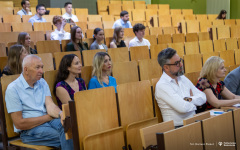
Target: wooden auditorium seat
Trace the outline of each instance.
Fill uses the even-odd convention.
[[[37,41],[36,45],[38,53],[38,54],[45,53],[50,53],[54,54],[54,52],[61,52],[60,45],[60,44],[59,40],[51,40],[49,41]]]
[[[136,61],[144,59],[150,59],[149,53],[149,49],[148,46],[134,46],[136,47],[131,47],[129,48],[130,52],[131,61],[135,60]]]
[[[142,145],[141,143],[141,139],[139,130],[144,127],[149,126],[155,124],[157,124],[157,118],[153,116],[152,96],[151,95],[151,86],[150,81],[146,80],[144,81],[135,82],[123,84],[117,86],[119,107],[121,124],[124,129],[126,132],[126,141],[129,149],[141,149]]]
[[[19,23],[13,22],[12,24],[12,28],[13,32],[22,32],[33,31],[32,24],[29,22],[23,23]]]
[[[158,119],[158,123],[164,122],[163,121],[163,120],[162,116],[161,111],[155,98],[155,91],[156,85],[160,78],[155,78],[151,80],[152,84],[152,89],[153,101],[155,113],[155,117],[159,118]]]
[[[127,47],[123,47],[119,48],[109,48],[108,50],[108,54],[110,55],[112,62],[128,62],[129,60],[129,52]]]
[[[170,121],[160,123],[150,126],[140,129],[140,133],[142,142],[142,146],[144,150],[148,148],[153,147],[157,145],[156,133],[160,133],[169,131],[174,129],[174,125],[172,120]]]
[[[49,71],[54,70],[53,57],[52,53],[37,53],[39,54],[34,54],[40,57],[42,61],[44,66],[43,69],[44,73],[45,71]]]
[[[97,148],[98,149],[112,149],[121,150],[124,145],[123,129],[119,125],[116,98],[114,87],[105,87],[107,88],[102,88],[89,90],[78,92],[74,94],[74,101],[69,102],[71,121],[74,125],[72,129],[73,141],[75,149],[87,149],[92,150]],[[85,97],[84,99],[81,97]],[[91,112],[88,111],[91,110]]]
[[[212,40],[206,40],[204,41],[199,41],[200,51],[201,54],[210,53],[214,52],[213,51],[213,44]]]
[[[182,59],[185,54],[184,45],[184,43],[182,42],[178,43],[168,43],[168,47],[172,48],[176,50],[178,55],[179,55]]]
[[[167,44],[160,44],[156,45],[151,45],[150,48],[151,59],[157,59],[157,57],[159,53],[159,52],[168,47]]]
[[[186,55],[182,58],[184,58],[184,61],[185,73],[189,73],[194,72],[201,71],[202,67],[202,61],[201,54],[194,54],[190,55]]]
[[[135,61],[132,61],[128,62],[116,62],[115,61],[114,66],[112,70],[112,74],[114,78],[115,76],[116,80],[116,81],[118,85],[131,82],[135,82],[139,81],[139,77],[138,73],[137,62]]]
[[[49,87],[53,101],[58,107],[58,105],[57,101],[54,91],[54,87],[56,86],[55,84],[58,72],[58,70],[53,70],[49,71],[45,71],[44,74],[44,78],[46,81]]]
[[[162,74],[162,69],[158,63],[157,59],[143,59],[145,60],[140,60],[139,63],[140,80],[141,81],[145,80],[149,80],[151,82],[153,78],[160,78]]]
[[[209,58],[212,56],[218,56],[219,58],[219,52],[211,52],[207,53],[204,53],[202,54],[203,66],[204,64],[207,60]]]
[[[200,122],[196,122],[179,128],[168,131],[161,133],[157,133],[157,139],[158,149],[161,150],[171,150],[175,149],[182,150],[192,149],[197,150],[203,150],[204,148],[203,144],[203,139],[201,127],[201,123]],[[200,145],[196,144],[194,143],[200,143]],[[174,144],[173,142],[174,140]]]
[[[94,57],[97,52],[106,52],[106,50],[104,49],[99,49],[97,50],[86,50],[82,51],[83,61],[83,65],[86,66],[92,66],[93,60]]]
[[[72,51],[70,52],[55,52],[54,55],[55,60],[56,70],[58,70],[59,66],[61,61],[64,56],[69,54],[73,54],[77,55],[81,63],[82,63],[80,51]]]

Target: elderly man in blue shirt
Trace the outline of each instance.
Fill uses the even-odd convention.
[[[14,126],[14,132],[20,133],[20,137],[23,143],[34,145],[39,145],[50,146],[68,150],[73,149],[73,140],[66,140],[65,137],[64,129],[61,123],[60,119],[62,116],[62,112],[59,107],[54,104],[51,97],[51,93],[48,85],[46,81],[42,78],[43,70],[43,64],[41,60],[42,59],[35,55],[29,55],[24,58],[22,65],[23,71],[21,75],[16,80],[9,84],[6,91],[6,95],[5,99],[8,113],[10,113]]]
[[[41,4],[40,4],[36,6],[36,14],[32,17],[30,18],[28,22],[31,22],[33,26],[34,21],[35,22],[46,22],[46,19],[42,18],[42,17],[45,13],[46,12],[45,7],[45,5]]]
[[[127,11],[122,11],[120,14],[120,19],[116,20],[114,23],[112,28],[114,29],[119,26],[123,27],[124,28],[132,28],[132,26],[129,20],[129,15]]]

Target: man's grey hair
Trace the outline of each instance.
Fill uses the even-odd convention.
[[[177,53],[176,50],[175,50],[171,48],[167,48],[163,50],[158,54],[158,62],[163,69],[163,66],[168,63],[171,58]]]
[[[33,59],[37,59],[41,60],[41,58],[40,57],[36,55],[30,54],[31,55],[26,55],[28,56],[24,57],[22,64],[22,70],[24,70],[24,67],[29,66],[31,65],[29,64],[31,64]]]

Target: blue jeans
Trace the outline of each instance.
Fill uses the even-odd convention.
[[[61,147],[62,150],[73,150],[73,141],[72,139],[68,140],[65,139],[65,136],[64,129],[60,121],[60,119],[54,119],[50,121],[38,126],[33,128],[29,130],[25,130],[21,131],[21,133],[20,137],[23,143],[33,145],[40,145],[56,147]]]

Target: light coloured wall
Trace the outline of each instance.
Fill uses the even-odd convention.
[[[226,18],[229,19],[230,19],[230,0],[207,0],[207,14],[219,14],[222,9],[223,11],[223,9],[227,11],[228,12]]]

